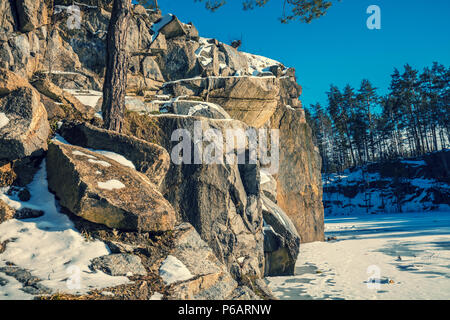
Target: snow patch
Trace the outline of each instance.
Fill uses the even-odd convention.
[[[25,203],[20,202],[15,196],[10,196],[5,193],[7,189],[0,189],[0,199],[4,199],[16,209],[26,207],[37,210],[42,210],[45,214],[41,217],[34,219],[20,220],[12,219],[0,224],[0,242],[10,239],[16,239],[6,245],[6,250],[0,256],[0,266],[5,266],[7,262],[11,262],[20,267],[28,270],[35,276],[43,280],[40,283],[56,292],[61,292],[75,294],[83,294],[94,289],[120,285],[130,282],[126,277],[113,277],[101,272],[93,272],[89,269],[90,259],[109,254],[109,250],[103,242],[97,240],[89,241],[75,229],[73,224],[66,215],[60,213],[58,204],[53,194],[48,191],[48,187],[45,160],[44,160],[35,176],[33,181],[28,187],[32,195],[31,199]],[[32,299],[33,296],[24,294],[21,290],[21,284],[0,272],[0,277],[9,281],[5,286],[0,287],[0,299]],[[73,286],[69,285],[75,283],[68,281],[80,279]]]
[[[4,127],[9,123],[9,119],[6,115],[5,113],[0,113],[0,129]]]
[[[169,285],[173,283],[182,281],[186,281],[194,277],[187,268],[180,260],[170,254],[162,264],[159,270],[160,275],[165,283]]]
[[[98,182],[98,187],[102,189],[110,190],[111,191],[115,189],[120,189],[125,188],[125,185],[121,182],[117,180],[113,179],[112,179],[105,182]]]
[[[102,155],[112,160],[113,160],[126,167],[128,167],[132,169],[136,169],[133,163],[129,160],[123,156],[119,154],[109,151],[104,150],[100,150],[88,149],[89,150]]]
[[[88,159],[89,162],[96,164],[98,164],[104,167],[110,167],[111,165],[111,164],[105,161],[100,160]]]

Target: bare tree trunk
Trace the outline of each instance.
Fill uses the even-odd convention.
[[[122,131],[125,105],[125,99],[127,78],[128,64],[129,57],[126,49],[127,39],[127,35],[131,9],[131,0],[114,0],[113,7],[108,29],[107,42],[106,69],[103,90],[103,97],[102,110],[104,122],[104,127],[109,130],[113,130],[118,132]]]

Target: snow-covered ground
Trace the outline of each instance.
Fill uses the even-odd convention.
[[[30,201],[22,202],[15,196],[6,195],[6,188],[0,188],[0,198],[13,208],[18,209],[25,207],[45,211],[44,215],[40,218],[21,220],[12,219],[0,224],[0,243],[7,240],[12,240],[6,245],[6,249],[0,256],[0,268],[6,266],[8,262],[29,271],[34,276],[42,280],[40,284],[48,288],[54,293],[85,293],[95,288],[101,288],[128,283],[128,277],[116,277],[110,276],[100,271],[92,271],[89,267],[91,259],[110,254],[109,250],[103,242],[96,240],[89,240],[74,228],[73,224],[66,215],[62,214],[53,194],[48,191],[45,164],[44,160],[32,183],[28,187],[32,195]],[[3,283],[0,287],[0,300],[11,299],[33,299],[33,295],[24,292],[23,284],[0,271],[0,279]]]
[[[326,238],[335,236],[337,240],[302,244],[296,266],[296,276],[267,278],[270,287],[279,299],[450,299],[450,212],[420,212],[422,213],[387,214],[351,217],[331,217],[326,219],[325,226]]]

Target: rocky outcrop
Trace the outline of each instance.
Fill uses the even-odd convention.
[[[273,176],[277,182],[277,204],[291,219],[300,235],[302,242],[323,241],[324,237],[324,220],[322,198],[321,165],[320,156],[317,147],[313,145],[311,129],[306,122],[303,110],[296,110],[281,105],[270,119],[270,128],[279,129],[280,137],[280,163],[279,172]]]
[[[144,176],[132,169],[124,166],[111,159],[83,148],[61,144],[55,141],[50,146],[47,157],[47,167],[49,188],[54,192],[59,199],[61,205],[70,211],[86,220],[122,230],[145,231],[165,231],[173,229],[176,218],[172,207],[157,190],[157,187]]]
[[[0,160],[13,160],[39,154],[47,149],[47,139],[50,131],[46,111],[39,98],[39,94],[31,88],[27,87],[23,87],[11,92],[6,96],[0,99]]]
[[[111,151],[122,155],[132,162],[138,171],[144,173],[151,182],[159,186],[164,178],[169,168],[170,162],[170,157],[165,149],[155,144],[134,137],[119,133],[98,128],[94,126],[84,123],[64,123],[59,131],[64,138],[69,142],[76,145],[88,148]]]
[[[172,163],[161,187],[163,193],[179,215],[181,220],[189,222],[194,226],[202,238],[207,242],[221,262],[225,263],[237,279],[244,277],[260,278],[263,274],[263,246],[262,219],[259,184],[259,172],[258,165],[216,164],[193,164],[184,163],[176,164],[172,155]],[[224,134],[226,129],[246,130],[248,128],[244,123],[234,120],[215,120],[211,119],[181,116],[148,116],[130,115],[127,126],[129,133],[143,139],[156,142],[169,151],[180,142],[171,140],[172,132],[180,128],[194,138],[194,130],[200,130],[216,129]],[[247,146],[245,146],[236,153],[246,153]],[[194,148],[193,142],[188,142],[188,146]],[[210,144],[205,141],[204,147]]]
[[[46,147],[49,118],[54,129],[76,147],[53,142],[48,153],[47,164],[49,186],[73,220],[94,225],[101,230],[96,236],[107,242],[114,254],[93,261],[92,268],[116,274],[134,273],[133,293],[147,292],[140,297],[147,299],[150,293],[160,292],[170,299],[253,299],[259,296],[272,297],[260,279],[265,275],[293,274],[300,239],[305,242],[323,239],[323,214],[321,202],[320,160],[298,99],[302,89],[296,82],[295,69],[288,69],[277,61],[242,52],[215,39],[200,38],[195,25],[182,23],[178,18],[165,19],[160,13],[135,4],[128,32],[129,65],[126,107],[128,111],[124,134],[114,133],[88,124],[100,123],[98,112],[105,64],[106,34],[110,17],[111,0],[80,0],[81,27],[72,29],[68,23],[70,0],[55,0],[54,10],[46,10],[44,1],[21,0],[11,7],[12,1],[0,2],[0,79],[0,186],[23,185],[30,182]],[[279,171],[273,175],[260,173],[260,164],[196,163],[194,150],[200,146],[210,160],[218,160],[212,155],[220,151],[218,137],[229,129],[245,131],[248,127],[280,129],[280,156]],[[186,133],[194,139],[200,119],[200,128],[209,132],[201,143],[189,140],[192,153],[183,159],[172,154]],[[13,113],[1,110],[14,99],[29,107],[15,111],[23,120],[20,129],[12,130]],[[134,166],[135,170],[84,148],[110,151],[126,157]],[[23,148],[5,146],[2,132],[15,133]],[[248,156],[250,146],[244,145],[233,152]],[[46,26],[47,14],[52,14],[56,25]],[[181,270],[182,277],[169,277],[171,270]],[[148,115],[159,111],[176,115]],[[191,223],[175,227],[175,220]],[[4,149],[11,153],[3,161]],[[12,216],[0,205],[4,216]],[[172,140],[173,132],[183,134]],[[113,234],[105,240],[100,234]],[[30,217],[31,212],[23,212],[23,217]]]
[[[215,103],[223,107],[229,113],[232,118],[241,120],[249,125],[259,128],[271,117],[277,107],[279,90],[279,79],[273,77],[214,77],[186,79],[165,83],[164,88],[164,92],[173,96],[191,96],[200,97],[207,101]]]

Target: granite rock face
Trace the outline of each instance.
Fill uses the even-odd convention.
[[[209,129],[215,129],[224,133],[226,129],[246,130],[248,126],[238,120],[220,120],[181,116],[135,116],[129,119],[129,134],[158,143],[168,150],[172,155],[172,162],[168,172],[161,186],[162,192],[172,205],[179,216],[179,220],[190,222],[195,228],[202,238],[212,249],[221,262],[225,263],[237,279],[247,276],[259,278],[263,275],[263,247],[262,218],[259,183],[259,164],[244,165],[221,163],[210,164],[204,163],[175,163],[174,148],[180,142],[171,140],[173,132],[180,128],[194,138],[194,130],[200,130],[205,132]],[[241,149],[237,150],[236,154],[248,152],[248,144]],[[187,146],[194,148],[194,143],[189,142]],[[143,130],[150,127],[155,130],[147,131]],[[211,144],[205,143],[205,147]]]
[[[278,102],[278,96],[280,88],[278,79],[274,77],[254,77],[248,76],[244,77],[213,77],[188,79],[165,83],[164,92],[173,96],[191,96],[200,97],[207,101],[217,104],[224,108],[230,115],[234,119],[238,119],[250,125],[258,128],[268,121],[276,109]]]
[[[274,177],[277,182],[277,204],[290,218],[294,224],[301,238],[302,243],[316,241],[323,241],[324,237],[324,215],[322,197],[321,163],[318,148],[313,144],[311,129],[307,123],[302,110],[297,110],[287,107],[279,107],[271,118],[270,123],[271,128],[280,129],[280,166],[279,171]]]

